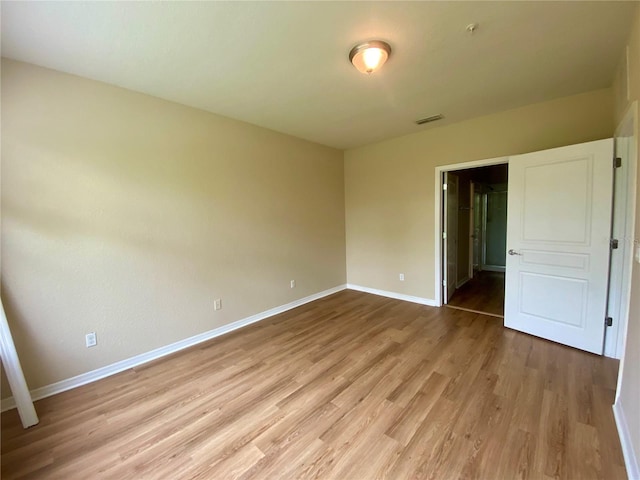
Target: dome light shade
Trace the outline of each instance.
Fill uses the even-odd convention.
[[[391,46],[385,42],[377,40],[371,41],[356,45],[350,52],[349,59],[356,69],[362,73],[370,74],[380,69],[391,54]]]

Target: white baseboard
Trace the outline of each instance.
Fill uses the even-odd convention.
[[[466,278],[457,283],[456,288],[457,289],[461,288],[464,285],[472,279],[470,277],[466,277]]]
[[[362,286],[351,284],[347,284],[347,289],[349,289],[377,295],[400,300],[431,306],[437,306],[435,300],[388,291],[380,290]]]
[[[499,272],[505,273],[506,267],[502,266],[495,266],[483,265],[482,267],[482,271]]]
[[[153,350],[80,375],[32,390],[30,395],[34,401],[44,398],[90,383],[176,352],[265,319],[340,291],[344,290],[348,287],[345,284],[320,292],[268,310],[217,328]],[[15,408],[16,404],[12,396],[1,401],[0,408],[2,412]]]
[[[640,480],[640,471],[638,459],[635,454],[626,417],[619,402],[613,405],[614,416],[620,440],[626,467],[627,475],[630,480]]]

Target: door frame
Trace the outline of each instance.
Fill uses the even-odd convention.
[[[451,199],[450,197],[452,189],[448,186],[452,181],[447,171],[442,174],[444,184],[445,182],[445,176],[448,189],[443,191],[443,230],[447,232],[446,239],[443,233],[442,239],[443,241],[443,286],[443,303],[447,304],[455,291],[458,287],[458,281],[457,277],[458,269],[458,237],[459,231],[458,227],[459,197],[459,180],[458,176],[454,174],[456,187],[455,192],[455,203],[454,207],[455,217],[455,230],[449,229],[449,211]],[[450,278],[449,264],[452,260],[449,255],[450,251],[453,251],[453,270],[456,277]],[[453,240],[456,246],[450,250],[450,243]],[[444,284],[446,279],[446,287]]]
[[[609,296],[608,314],[618,313],[619,318],[613,318],[613,326],[607,327],[605,340],[604,351],[605,356],[619,359],[623,359],[626,339],[631,295],[631,276],[634,260],[634,238],[637,188],[636,184],[639,152],[637,152],[639,112],[638,102],[634,101],[628,108],[622,120],[617,127],[614,136],[614,143],[616,138],[623,136],[630,136],[630,144],[627,171],[626,212],[624,213],[626,226],[624,238],[619,239],[620,253],[623,259],[621,271],[616,272],[621,278],[619,290],[610,290]],[[618,381],[622,378],[621,372],[619,372]],[[620,392],[619,383],[616,392]],[[617,202],[621,199],[614,197]],[[622,361],[619,368],[622,368]]]
[[[7,319],[1,299],[0,300],[0,354],[7,379],[9,383],[18,411],[22,424],[25,429],[39,423],[39,419],[34,406],[30,391],[26,382]]]
[[[509,156],[502,156],[493,158],[454,164],[439,166],[435,166],[435,217],[436,224],[435,233],[435,258],[434,265],[436,266],[435,271],[435,306],[440,307],[443,305],[443,268],[447,268],[443,263],[443,223],[444,219],[443,210],[443,182],[444,172],[454,171],[493,165],[509,164]]]

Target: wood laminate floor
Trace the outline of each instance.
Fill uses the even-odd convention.
[[[504,313],[505,279],[505,274],[498,272],[481,271],[476,273],[473,278],[456,290],[449,302],[448,305],[455,308],[462,308],[474,311],[502,317]]]
[[[447,308],[433,308],[353,291],[344,291],[164,359],[37,402],[41,424],[23,431],[15,410],[2,414],[2,478],[57,479],[311,479],[452,479],[457,478],[510,479],[519,478],[552,479],[626,478],[612,411],[618,361],[589,354],[503,328],[500,319]]]

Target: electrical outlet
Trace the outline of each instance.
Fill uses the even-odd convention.
[[[87,348],[92,347],[97,345],[97,337],[95,332],[91,332],[91,333],[86,334],[85,339]]]
[[[296,281],[295,280],[291,280],[290,283],[290,288],[293,288],[291,289],[295,288],[296,284]]]
[[[214,304],[214,310],[220,310],[222,307],[221,303],[221,299],[215,299]]]
[[[399,275],[399,279],[400,281],[404,281],[405,279],[405,277],[403,273],[400,273]]]

